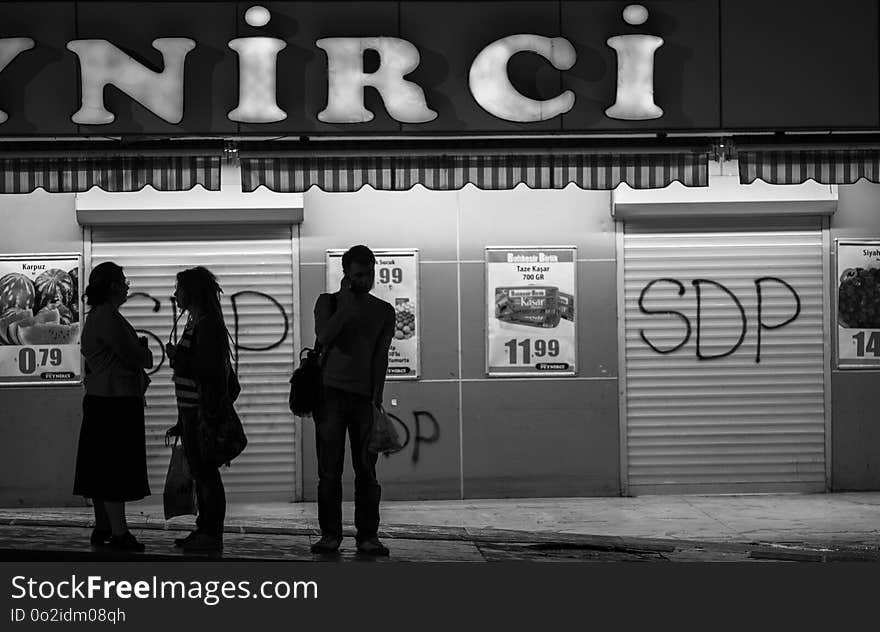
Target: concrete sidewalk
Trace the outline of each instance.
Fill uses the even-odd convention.
[[[821,550],[857,550],[873,554],[880,552],[880,492],[865,493],[647,496],[632,498],[619,497],[382,502],[382,529],[384,537],[444,540],[548,542],[616,542],[636,546],[690,543],[738,545],[764,545]],[[274,503],[230,503],[227,512],[227,532],[307,536],[316,534],[316,503]],[[0,525],[11,527],[27,525],[89,527],[92,521],[92,509],[86,506],[58,508],[0,508]],[[129,505],[127,512],[131,528],[183,530],[194,523],[190,516],[165,521],[159,496]],[[344,517],[348,535],[353,521],[353,503],[345,502]]]

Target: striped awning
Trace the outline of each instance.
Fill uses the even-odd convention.
[[[470,183],[483,190],[511,189],[522,183],[533,189],[561,189],[572,183],[583,189],[611,190],[623,182],[636,189],[661,188],[677,180],[687,186],[708,186],[708,153],[676,153],[609,154],[563,153],[475,155],[361,156],[241,156],[242,191],[251,192],[262,186],[276,192],[304,192],[314,185],[327,192],[354,192],[367,185],[377,190],[408,190],[418,184],[432,190],[457,190]]]
[[[771,184],[799,184],[811,179],[821,184],[852,184],[863,178],[874,183],[880,182],[880,150],[860,150],[834,149],[836,150],[788,150],[738,151],[740,183],[749,184],[759,179]]]
[[[163,156],[152,156],[38,157],[0,158],[0,194],[29,193],[40,188],[52,193],[69,192],[84,192],[95,186],[110,192],[137,191],[149,185],[159,191],[179,191],[188,190],[199,184],[208,190],[220,190],[220,156]]]

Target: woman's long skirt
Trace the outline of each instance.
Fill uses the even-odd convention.
[[[143,397],[105,397],[86,395],[83,400],[83,418],[78,447],[73,494],[113,502],[136,501],[150,495],[146,463],[145,433]]]

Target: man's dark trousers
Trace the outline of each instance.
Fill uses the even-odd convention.
[[[373,405],[369,397],[331,387],[325,385],[323,401],[315,417],[318,470],[318,505],[319,523],[322,535],[342,539],[342,480],[345,452],[345,435],[348,430],[355,475],[355,522],[358,542],[378,536],[379,508],[381,489],[376,477],[376,466],[378,455],[368,452],[367,445],[373,418]]]

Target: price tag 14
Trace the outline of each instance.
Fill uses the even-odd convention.
[[[863,330],[851,335],[851,343],[855,348],[857,357],[880,357],[880,330]]]

